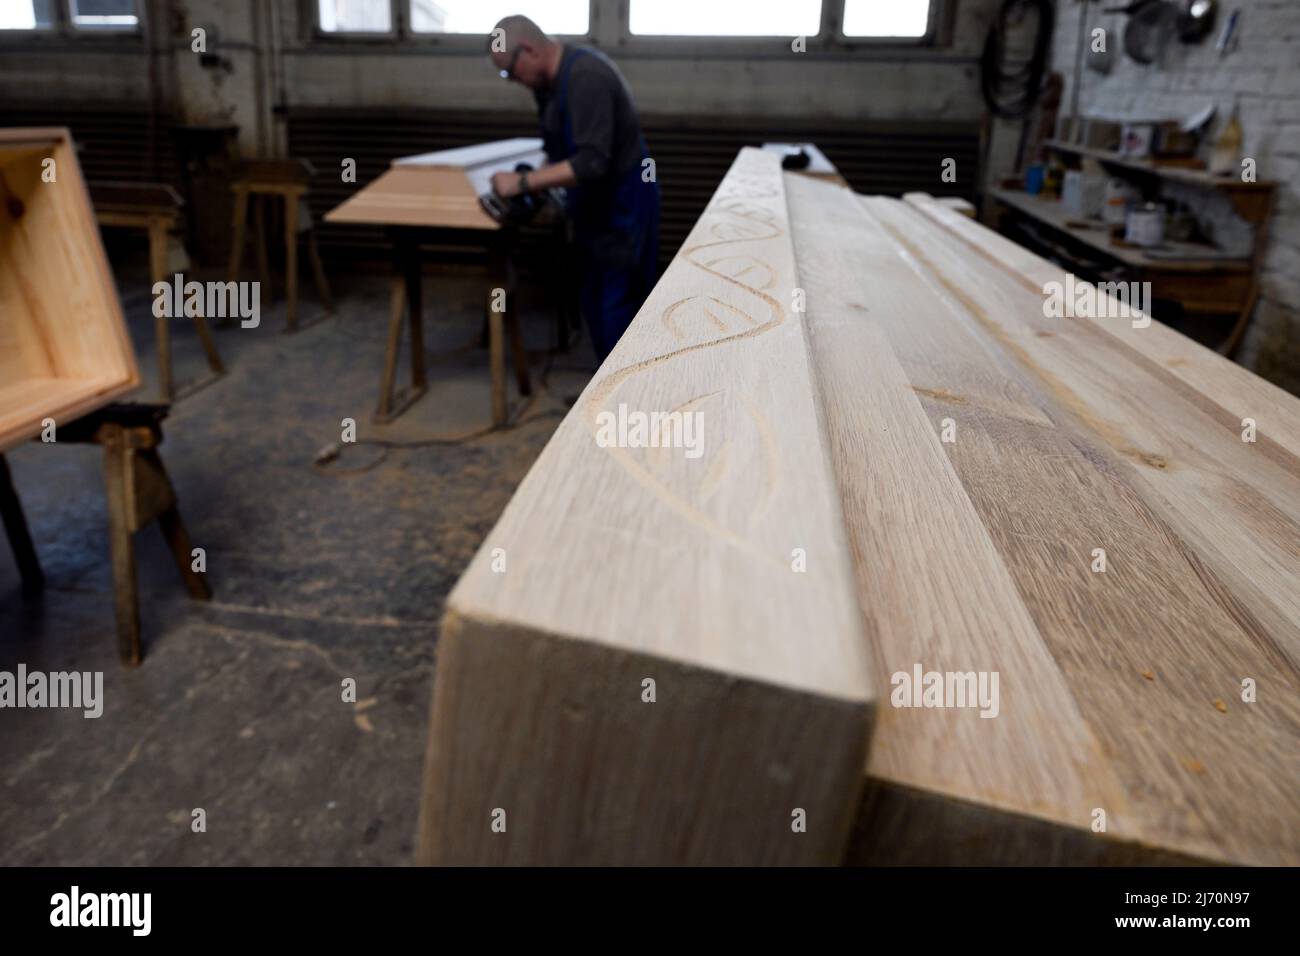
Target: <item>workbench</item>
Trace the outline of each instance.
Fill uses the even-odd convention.
[[[1199,169],[1167,164],[1051,139],[1046,147],[1076,163],[1086,159],[1098,161],[1114,174],[1137,184],[1145,195],[1156,196],[1161,181],[1225,196],[1233,211],[1253,232],[1249,253],[1235,255],[1207,244],[1166,239],[1158,248],[1148,249],[1113,240],[1105,223],[1070,215],[1058,199],[1007,188],[993,189],[990,194],[998,206],[993,216],[1001,225],[1018,218],[1047,231],[1044,251],[1074,264],[1074,272],[1093,281],[1118,278],[1133,282],[1150,282],[1153,299],[1177,303],[1186,313],[1228,318],[1233,322],[1216,346],[1221,353],[1232,356],[1241,343],[1255,307],[1267,243],[1268,226],[1276,185],[1268,181],[1243,181],[1237,176],[1217,177]]]
[[[394,270],[387,343],[378,403],[374,418],[377,423],[391,422],[427,391],[423,336],[423,302],[420,246],[447,240],[481,244],[487,250],[489,275],[487,309],[492,388],[491,411],[494,426],[506,423],[505,337],[508,333],[520,394],[532,394],[518,314],[514,306],[515,270],[511,255],[515,230],[486,215],[477,198],[488,189],[493,172],[512,169],[522,161],[536,167],[545,162],[540,140],[520,138],[396,159],[382,175],[325,215],[325,222],[383,225],[391,245]],[[410,387],[400,394],[395,392],[397,360],[403,323],[409,324],[411,377]],[[505,289],[504,297],[494,295],[494,289]]]

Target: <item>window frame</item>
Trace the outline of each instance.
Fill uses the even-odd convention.
[[[326,31],[320,25],[318,0],[301,0],[301,12],[309,26],[311,42],[325,45],[374,42],[389,42],[396,40],[401,44],[416,47],[436,47],[445,49],[449,52],[487,54],[486,34],[470,33],[447,33],[415,31],[410,23],[410,0],[389,0],[392,29],[389,33]],[[584,34],[556,34],[561,40],[582,42],[598,46],[597,33],[598,11],[602,5],[600,0],[588,0],[588,31]]]
[[[145,12],[143,0],[130,0],[136,21],[133,26],[78,26],[72,13],[72,7],[75,0],[55,0],[55,7],[61,11],[66,21],[68,30],[75,36],[131,35],[143,33]]]
[[[52,6],[53,14],[52,21],[49,26],[28,28],[8,28],[0,27],[0,38],[8,39],[16,37],[48,37],[59,33],[62,21],[66,19],[66,0],[53,0]]]
[[[404,21],[399,18],[409,6],[408,0],[388,0],[390,11],[390,26],[388,31],[327,31],[321,25],[319,0],[302,0],[300,7],[300,15],[305,14],[309,19],[312,41],[317,42],[366,43],[389,42],[395,39],[399,40],[403,38]]]
[[[409,38],[416,43],[424,43],[432,39],[447,45],[455,44],[459,41],[469,40],[474,50],[482,52],[486,49],[485,40],[487,33],[443,33],[431,31],[416,31],[409,23],[410,0],[396,0],[407,19],[406,32]],[[564,41],[583,41],[595,45],[597,34],[596,30],[598,11],[602,5],[601,0],[587,0],[588,12],[588,25],[586,33],[578,34],[557,33],[553,35]]]
[[[850,36],[844,33],[844,8],[850,0],[836,0],[838,11],[838,17],[835,25],[836,41],[849,49],[856,49],[864,46],[877,47],[913,47],[938,45],[941,30],[949,21],[949,14],[952,9],[952,0],[929,0],[926,31],[919,37],[866,36]]]
[[[666,44],[679,45],[684,44],[691,48],[722,44],[727,47],[748,46],[760,50],[772,51],[773,44],[783,44],[788,53],[792,41],[799,34],[741,35],[689,34],[634,34],[631,30],[631,7],[633,0],[619,0],[619,44],[621,48],[633,50],[643,46],[648,50],[661,48]],[[817,45],[823,37],[828,35],[829,13],[841,5],[842,0],[822,0],[817,33],[805,35],[810,49]]]
[[[556,34],[563,41],[583,43],[640,56],[671,58],[695,58],[712,52],[725,58],[789,56],[792,36],[717,36],[637,35],[630,32],[630,0],[589,0],[588,31],[584,34]],[[300,20],[309,43],[326,46],[398,43],[402,46],[445,50],[449,53],[477,54],[485,51],[483,34],[455,34],[415,31],[410,24],[410,0],[389,0],[392,28],[388,33],[370,32],[324,31],[320,25],[318,0],[299,0]],[[807,36],[807,55],[881,52],[887,54],[902,48],[940,48],[951,44],[951,21],[957,0],[930,0],[927,32],[921,37],[847,37],[843,32],[844,0],[823,0],[818,33]]]
[[[144,44],[148,28],[146,21],[147,5],[143,0],[132,0],[137,22],[133,27],[78,27],[72,22],[70,0],[52,0],[52,21],[49,27],[0,29],[0,45],[7,49],[20,48],[36,48],[59,49],[74,43],[79,50],[88,47],[135,49]]]
[[[630,32],[630,0],[618,0],[619,15],[617,49],[635,55],[670,58],[675,56],[697,57],[712,53],[723,58],[786,57],[792,55],[790,46],[795,36],[718,36],[638,35]],[[928,29],[923,37],[849,37],[844,34],[842,26],[845,0],[822,0],[821,19],[817,35],[807,35],[805,56],[856,54],[879,52],[887,54],[900,48],[925,48],[945,45],[945,28],[956,0],[929,0]]]

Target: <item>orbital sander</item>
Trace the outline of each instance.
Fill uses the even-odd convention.
[[[530,221],[536,217],[544,202],[543,197],[533,193],[524,193],[507,199],[501,196],[494,188],[479,196],[480,205],[493,220],[499,223],[521,224]],[[514,167],[515,172],[524,173],[534,171],[534,167],[528,163],[519,163]]]

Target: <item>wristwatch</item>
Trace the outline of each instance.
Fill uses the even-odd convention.
[[[531,192],[528,181],[528,175],[527,171],[521,171],[519,178],[519,188],[521,193],[526,194]]]

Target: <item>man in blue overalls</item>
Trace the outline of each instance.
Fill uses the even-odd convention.
[[[598,50],[557,43],[525,16],[505,17],[492,33],[491,57],[504,79],[530,87],[536,99],[548,164],[533,172],[498,172],[491,185],[502,198],[556,187],[565,189],[583,269],[581,305],[598,359],[604,361],[632,320],[657,280],[659,190],[641,133],[638,116],[626,83],[615,65]]]

